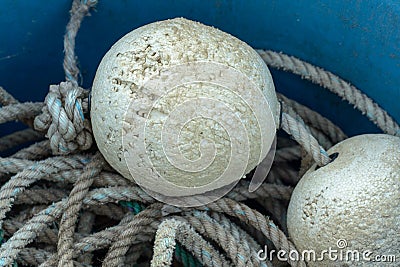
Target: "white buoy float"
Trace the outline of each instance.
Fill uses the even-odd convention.
[[[294,191],[289,204],[287,219],[289,235],[295,244],[300,253],[311,250],[315,252],[317,258],[321,256],[324,250],[336,250],[329,259],[328,251],[324,253],[324,261],[309,261],[309,266],[339,266],[335,258],[348,266],[376,266],[377,262],[368,261],[378,255],[388,256],[400,254],[400,138],[383,134],[366,134],[347,139],[331,148],[328,153],[332,154],[337,153],[334,161],[323,167],[319,168],[312,166],[299,182]]]
[[[110,165],[125,177],[132,180],[152,191],[169,196],[187,196],[207,192],[234,183],[255,167],[267,155],[275,136],[279,118],[279,106],[270,72],[261,58],[250,46],[236,38],[215,28],[182,18],[177,18],[148,24],[129,33],[116,42],[103,58],[98,68],[92,88],[91,118],[94,136],[99,149]]]

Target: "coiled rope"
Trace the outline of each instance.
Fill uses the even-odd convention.
[[[98,2],[87,0],[73,0],[71,15],[64,38],[64,66],[66,81],[51,87],[44,103],[21,103],[0,86],[0,123],[18,120],[32,127],[0,138],[0,151],[5,151],[28,142],[42,140],[44,134],[48,138],[24,148],[10,156],[0,158],[0,223],[2,244],[0,250],[0,266],[26,265],[37,266],[129,266],[137,265],[170,266],[174,262],[187,266],[283,266],[276,258],[264,261],[258,259],[256,253],[266,245],[270,247],[287,251],[296,251],[295,247],[288,238],[286,227],[286,211],[292,188],[298,182],[298,164],[303,157],[302,149],[320,166],[328,164],[331,160],[325,149],[345,139],[346,135],[333,123],[316,112],[284,96],[278,95],[282,105],[282,119],[281,126],[295,141],[282,137],[278,137],[278,147],[272,168],[266,180],[257,191],[250,193],[248,189],[249,181],[243,180],[223,198],[202,207],[179,209],[157,202],[137,185],[125,179],[108,166],[99,152],[92,148],[93,140],[88,112],[88,91],[78,86],[79,70],[75,53],[75,39],[82,20]],[[271,67],[292,72],[335,93],[356,107],[386,133],[400,136],[400,127],[387,113],[363,93],[335,75],[293,57],[271,51],[258,50],[265,62]],[[289,266],[305,266],[304,262],[288,259]]]

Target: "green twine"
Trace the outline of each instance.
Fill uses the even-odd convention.
[[[124,201],[120,201],[120,205],[124,207],[126,207],[136,215],[137,214],[144,210],[146,207],[140,203],[136,202]]]
[[[186,267],[201,267],[203,266],[200,262],[184,249],[182,247],[180,244],[177,244],[175,251],[175,255],[178,260],[182,262],[182,264]]]
[[[179,243],[177,243],[175,251],[175,255],[178,260],[185,266],[183,267],[203,267],[203,265],[191,254],[183,248],[182,247]],[[121,201],[119,202],[121,206],[126,207],[136,215],[142,211],[147,207],[142,204],[137,202],[125,201]]]

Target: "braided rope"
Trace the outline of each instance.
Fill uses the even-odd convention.
[[[261,204],[272,216],[274,219],[281,227],[284,232],[287,233],[287,231],[286,216],[288,203],[285,203],[285,204],[281,201],[274,201],[271,199],[265,198],[263,199],[257,199],[257,202]]]
[[[35,163],[29,160],[18,159],[16,158],[9,157],[7,158],[0,158],[0,174],[18,173],[19,172],[28,167],[34,164]]]
[[[181,245],[177,244],[175,252],[175,256],[178,261],[183,262],[184,266],[201,266],[199,261],[198,261],[190,254],[185,250],[181,248]],[[141,248],[138,252],[138,249],[142,247],[140,245],[142,244],[132,245],[127,254],[126,261],[126,262],[135,263],[138,258],[139,258],[141,253],[142,253],[142,249]],[[120,204],[127,207],[129,210],[135,214],[137,214],[145,209],[145,207],[137,202],[134,202],[120,201]],[[130,258],[127,258],[129,254]],[[135,248],[137,249],[132,249]]]
[[[329,138],[324,133],[317,129],[311,126],[308,126],[309,130],[312,136],[316,137],[315,138],[321,146],[322,147],[325,149],[328,149],[332,147],[333,145],[333,144]]]
[[[0,85],[0,106],[6,106],[14,104],[19,104],[19,101],[10,94],[3,88]],[[33,117],[31,118],[21,118],[21,122],[25,123],[27,125],[31,128],[33,127]]]
[[[104,216],[114,220],[119,221],[126,215],[126,210],[125,210],[119,205],[112,203],[106,203],[108,204],[99,205],[83,206],[83,209],[91,212],[95,214],[95,215]]]
[[[202,267],[203,265],[195,258],[190,254],[185,251],[179,244],[175,249],[175,253],[177,260],[181,262],[184,265],[182,266],[195,267]]]
[[[159,226],[155,236],[154,248],[154,252],[153,258],[151,261],[151,267],[164,267],[171,266],[173,257],[173,252],[177,243],[175,241],[178,229],[178,228],[184,224],[183,222],[177,221],[173,219],[169,219],[163,221]]]
[[[260,244],[255,241],[254,238],[249,235],[249,233],[244,230],[236,224],[229,219],[228,217],[221,213],[215,212],[209,212],[209,216],[223,226],[227,231],[232,232],[233,235],[238,241],[242,239],[246,239],[246,240],[252,248],[257,249],[261,249]],[[203,214],[208,215],[208,212]]]

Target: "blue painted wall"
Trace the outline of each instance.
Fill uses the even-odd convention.
[[[400,3],[396,1],[378,1],[370,0],[346,1],[304,0],[300,1],[282,0],[260,0],[256,1],[236,0],[160,0],[154,1],[100,0],[96,10],[92,12],[92,16],[85,19],[77,39],[77,51],[83,76],[83,87],[90,87],[98,64],[104,54],[113,43],[130,30],[153,21],[181,16],[215,26],[234,35],[247,42],[255,48],[266,48],[284,52],[306,60],[334,72],[357,86],[382,106],[400,122]],[[1,0],[0,8],[0,84],[22,101],[42,101],[51,83],[58,83],[64,79],[62,64],[63,36],[71,0],[50,1],[46,0]],[[277,90],[317,110],[337,123],[350,135],[368,132],[377,132],[377,129],[350,106],[323,89],[312,85],[290,74],[272,71]],[[0,136],[21,126],[14,124],[0,125]]]

